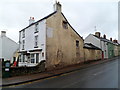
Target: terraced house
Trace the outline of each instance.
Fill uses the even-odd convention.
[[[105,59],[112,58],[119,55],[119,42],[118,44],[117,40],[112,40],[112,38],[110,38],[110,40],[107,39],[105,33],[102,38],[100,32],[96,32],[95,35],[91,34],[90,34],[86,37],[84,42],[86,43],[90,43],[100,48],[101,50],[102,48],[102,59]]]
[[[111,37],[109,42],[108,40],[108,58],[111,58],[115,56],[114,51],[114,44],[112,40],[112,39]]]
[[[118,55],[119,49],[119,44],[117,40],[113,40],[114,46],[114,56],[118,56],[119,54]]]
[[[14,41],[10,39],[10,38],[6,36],[6,31],[1,31],[0,40],[0,60],[4,60],[5,61],[9,60],[11,64],[12,63],[14,63],[12,62],[16,60],[17,62],[18,57],[19,56],[14,54],[18,51],[19,47],[19,45]]]
[[[58,2],[57,1],[54,5],[54,12],[47,16],[35,22],[34,21],[34,17],[31,17],[29,21],[29,26],[26,27],[19,32],[20,35],[19,40],[20,44],[19,45],[20,49],[19,50],[20,55],[19,60],[19,66],[26,66],[30,67],[31,66],[35,66],[39,64],[40,63],[45,63],[45,67],[49,68],[60,67],[58,66],[62,67],[67,65],[76,64],[83,62],[84,62],[84,51],[83,47],[84,45],[84,41],[82,37],[78,34],[70,24],[62,12],[62,7],[60,3]]]
[[[101,33],[99,32],[95,32],[95,35],[91,34],[90,34],[85,38],[84,43],[90,43],[99,48],[102,50],[102,59],[107,59],[108,57],[108,44],[107,44],[109,40],[106,39],[106,35],[105,34],[102,38],[101,35]]]
[[[75,30],[70,24],[62,12],[62,5],[58,2],[57,1],[54,5],[54,12],[43,18],[35,22],[34,17],[30,17],[29,24],[28,26],[23,29],[19,32],[19,66],[21,67],[25,66],[30,67],[39,65],[44,64],[47,69],[51,69],[59,67],[63,67],[69,65],[77,64],[88,61],[94,60],[98,60],[110,58],[114,56],[114,51],[115,53],[114,47],[114,43],[106,38],[106,36],[105,34],[102,38],[100,32],[96,32],[95,35],[91,34],[84,40],[83,39]]]

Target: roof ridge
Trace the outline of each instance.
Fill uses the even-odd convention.
[[[71,25],[68,21],[63,13],[61,11],[61,13],[68,23],[69,25],[78,36],[84,41],[84,40],[78,33]]]
[[[29,27],[43,20],[48,18],[56,13],[58,11],[54,11],[54,12],[48,15],[37,21],[29,25],[23,29],[18,32],[20,32]]]

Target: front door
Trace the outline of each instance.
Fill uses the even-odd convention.
[[[102,60],[104,60],[104,52],[102,50]]]

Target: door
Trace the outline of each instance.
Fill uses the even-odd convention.
[[[104,52],[102,50],[102,60],[104,60]]]

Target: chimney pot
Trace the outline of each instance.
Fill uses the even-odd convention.
[[[112,41],[115,43],[119,43],[118,42],[116,39]]]
[[[55,1],[57,2],[54,4],[54,11],[60,11],[61,13],[61,9],[62,5],[61,6],[60,2]]]
[[[106,39],[106,35],[104,34],[103,38]]]
[[[101,33],[99,32],[95,32],[95,36],[100,37],[101,35]]]
[[[112,41],[112,38],[110,38],[110,41]]]
[[[6,31],[1,31],[1,36],[3,36],[1,37],[6,36]]]
[[[30,17],[29,21],[29,25],[35,22],[34,17]]]

